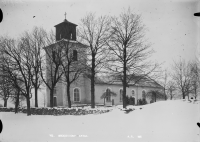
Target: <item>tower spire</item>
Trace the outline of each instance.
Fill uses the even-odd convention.
[[[65,21],[66,19],[66,11],[64,15],[65,15]]]

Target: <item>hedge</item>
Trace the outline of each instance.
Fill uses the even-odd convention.
[[[66,108],[68,109],[64,108],[31,108],[31,114],[34,115],[57,115],[55,116],[60,115],[81,115],[94,114],[98,114],[105,113],[111,111],[110,109],[106,110],[91,109],[91,110],[76,108],[70,108],[72,109]],[[15,109],[14,108],[10,108],[0,107],[0,112],[15,112]],[[27,113],[27,109],[25,108],[20,108],[19,107],[18,112],[24,113]]]

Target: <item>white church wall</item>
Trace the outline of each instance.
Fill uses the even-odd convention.
[[[57,82],[56,89],[56,94],[53,95],[57,97],[57,106],[63,106],[63,86],[61,82],[59,82],[58,84]]]
[[[86,90],[87,88],[85,86],[85,81],[83,80],[85,80],[83,76],[81,75],[71,86],[70,90],[71,102],[75,104],[79,104],[86,103],[87,97],[85,92],[88,92]],[[80,95],[80,101],[79,102],[75,102],[74,99],[74,89],[77,88],[78,88],[80,92],[79,91]]]
[[[114,104],[117,105],[121,105],[122,103],[122,101],[120,101],[120,89],[124,88],[121,86],[123,85],[112,85],[100,84],[96,84],[95,87],[95,102],[98,104],[103,104],[104,102],[104,100],[100,98],[104,92],[105,92],[107,88],[112,89],[110,90],[114,92],[118,95],[115,97],[111,97],[111,100],[114,99]],[[144,92],[146,93],[151,90],[155,90],[157,88],[147,87],[143,87],[137,86],[139,87],[134,86],[130,86],[126,88],[126,93],[128,97],[132,96],[132,90],[136,91],[135,92],[135,97],[134,95],[135,100],[135,104],[137,104],[137,100],[140,99],[142,99],[142,91],[146,91]],[[148,98],[147,97],[147,102],[150,103],[150,99]],[[158,87],[157,89],[159,90]]]
[[[42,88],[38,90],[38,107],[47,107],[46,91],[46,88],[44,87],[40,87]],[[32,91],[32,98],[30,99],[30,103],[31,107],[35,107],[35,94],[33,89]],[[26,105],[25,101],[23,106],[27,106]]]
[[[88,105],[91,101],[91,86],[90,79],[86,78],[85,77],[84,82],[85,86],[84,84],[85,88],[85,95],[86,97],[85,101]]]
[[[67,94],[66,96],[67,90],[66,84],[67,85],[66,83],[62,83],[62,91],[63,95],[62,93],[63,106],[65,106],[65,108],[68,104],[67,99]]]

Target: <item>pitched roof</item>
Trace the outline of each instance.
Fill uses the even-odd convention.
[[[154,80],[147,76],[128,76],[129,80],[130,78],[130,83],[129,81],[128,86],[134,86],[147,87],[162,88],[164,88]],[[117,85],[122,85],[122,81],[119,76],[117,77],[100,77],[95,80],[95,83],[98,84],[108,84],[112,85],[110,84]]]
[[[81,47],[87,48],[88,46],[77,41],[71,40],[67,40],[63,38],[63,39],[60,40],[55,42],[55,43],[52,44],[45,47],[44,48],[44,49],[50,47],[50,46],[54,46],[55,44],[59,44],[61,42],[65,42],[74,43],[80,45],[81,45]]]
[[[76,24],[72,23],[65,19],[64,21],[54,26],[55,27],[56,27],[62,24],[71,24],[77,26]]]

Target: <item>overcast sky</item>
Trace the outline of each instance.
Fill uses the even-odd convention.
[[[200,5],[198,0],[68,0],[58,1],[54,0],[30,1],[20,0],[16,1],[10,0],[0,0],[0,8],[3,10],[4,18],[2,23],[0,23],[0,35],[7,35],[15,38],[19,37],[22,32],[26,30],[31,30],[35,26],[41,26],[48,31],[52,29],[55,31],[54,25],[58,24],[64,20],[64,13],[67,13],[66,19],[71,22],[79,25],[80,19],[84,17],[87,12],[94,12],[98,15],[119,15],[123,10],[130,7],[133,12],[143,15],[142,16],[143,23],[146,25],[147,30],[146,35],[148,41],[152,43],[152,47],[156,53],[153,54],[151,59],[160,62],[165,62],[163,66],[168,67],[175,61],[179,60],[180,58],[188,60],[193,60],[199,51],[199,41],[196,39],[200,39],[200,21],[200,17],[195,17],[192,15],[196,12],[200,12]]]

